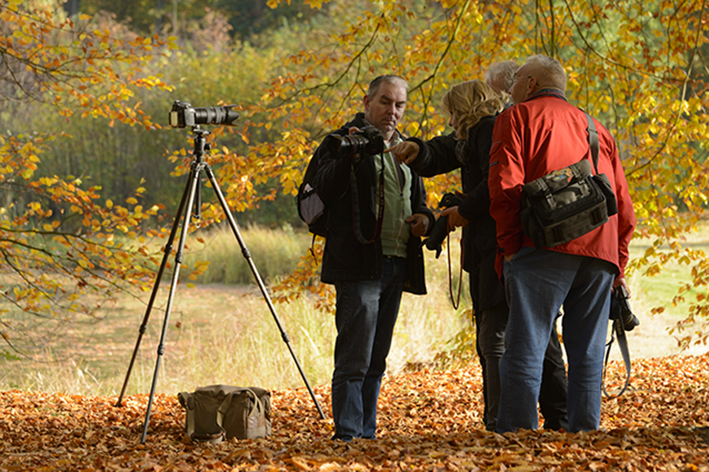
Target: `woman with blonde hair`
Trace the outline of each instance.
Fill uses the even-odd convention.
[[[454,85],[444,96],[441,103],[444,110],[452,119],[456,118],[455,124],[451,121],[451,126],[456,130],[456,138],[463,141],[467,140],[467,131],[475,126],[483,118],[494,117],[505,108],[502,99],[489,85],[479,80],[472,80]]]
[[[478,79],[455,84],[442,98],[442,108],[449,117],[449,124],[455,131],[447,135],[437,137],[425,142],[417,138],[411,138],[390,149],[398,161],[406,164],[421,176],[429,177],[461,169],[463,191],[460,204],[446,209],[441,216],[448,216],[448,230],[463,226],[463,267],[468,273],[476,327],[476,347],[483,371],[484,421],[486,430],[495,431],[500,391],[499,360],[504,352],[504,335],[509,311],[502,286],[495,270],[496,243],[496,224],[489,211],[490,201],[487,182],[490,150],[496,116],[506,108],[503,98],[489,85]],[[546,388],[553,393],[549,398],[540,397],[542,412],[545,418],[544,428],[559,429],[568,427],[566,411],[566,380],[563,359],[555,330],[547,354],[553,362],[545,363],[545,368],[542,391]]]

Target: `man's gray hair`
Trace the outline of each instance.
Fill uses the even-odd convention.
[[[377,93],[379,88],[382,83],[387,83],[398,84],[402,85],[408,93],[408,83],[402,78],[396,75],[388,74],[390,75],[382,75],[377,77],[370,82],[368,90],[367,95],[370,99],[374,97]]]
[[[516,71],[519,69],[519,64],[513,60],[507,60],[494,63],[490,65],[484,75],[485,82],[494,87],[498,88],[502,91],[508,91],[514,83]]]
[[[548,87],[552,87],[559,90],[565,94],[567,78],[564,68],[558,60],[541,54],[530,56],[525,63],[533,73],[538,83],[541,88]]]

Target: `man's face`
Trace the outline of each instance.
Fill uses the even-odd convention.
[[[513,84],[509,91],[515,104],[523,102],[533,93],[536,88],[537,82],[531,73],[531,69],[526,65],[519,68],[515,74],[515,79]]]
[[[406,108],[407,94],[405,86],[397,81],[392,83],[388,82],[381,83],[375,95],[371,98],[365,95],[364,99],[365,115],[366,120],[381,131],[385,140],[389,141],[393,134]]]

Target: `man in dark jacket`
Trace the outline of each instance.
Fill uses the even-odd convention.
[[[321,280],[335,285],[337,295],[336,308],[337,335],[332,383],[332,412],[335,425],[334,439],[375,438],[377,399],[403,291],[419,294],[426,294],[423,258],[420,239],[432,226],[433,214],[427,207],[422,179],[387,153],[348,156],[330,152],[324,143],[318,149],[320,165],[313,182],[318,194],[328,207],[327,234],[323,258]],[[369,125],[381,130],[386,148],[403,140],[396,128],[403,115],[407,101],[407,83],[399,77],[388,75],[376,78],[370,85],[363,102],[365,110],[335,133],[342,135],[352,134]]]

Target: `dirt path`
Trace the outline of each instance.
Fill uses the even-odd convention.
[[[709,346],[703,345],[695,345],[684,351],[679,347],[676,339],[677,333],[670,335],[667,330],[675,325],[677,318],[666,315],[651,315],[648,310],[644,313],[634,307],[636,315],[640,318],[640,324],[632,331],[626,333],[632,359],[660,357],[675,355],[699,355],[709,352]],[[611,360],[617,360],[622,359],[616,343],[611,350]]]

